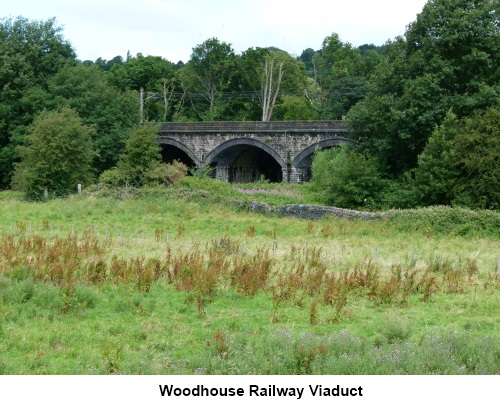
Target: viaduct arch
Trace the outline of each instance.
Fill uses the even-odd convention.
[[[341,121],[288,121],[254,122],[209,122],[187,123],[165,123],[161,126],[158,141],[163,148],[162,154],[165,161],[179,160],[191,167],[201,168],[209,166],[214,168],[215,177],[221,181],[238,182],[250,182],[264,178],[275,182],[283,181],[297,183],[309,180],[313,155],[316,149],[322,149],[354,143],[347,138],[347,130]]]

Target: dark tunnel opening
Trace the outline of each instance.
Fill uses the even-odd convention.
[[[256,146],[245,144],[239,144],[225,149],[212,159],[211,166],[215,168],[214,176],[219,180],[238,183],[244,183],[253,182],[261,180],[267,180],[271,182],[281,182],[283,179],[282,167],[270,154]]]

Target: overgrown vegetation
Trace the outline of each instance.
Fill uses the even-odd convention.
[[[188,167],[179,162],[175,161],[171,164],[166,164],[161,161],[161,149],[157,142],[158,125],[143,125],[135,129],[130,136],[125,145],[125,153],[120,156],[117,166],[101,174],[100,179],[101,183],[114,187],[133,187],[138,188],[143,186],[166,185],[172,184],[186,175],[188,171]]]
[[[17,147],[22,161],[16,165],[13,180],[13,188],[24,192],[29,199],[38,199],[47,198],[49,192],[53,197],[69,195],[76,192],[77,183],[86,186],[93,182],[93,175],[91,165],[96,153],[92,150],[91,139],[95,132],[92,128],[84,125],[76,112],[68,108],[64,108],[56,112],[46,112],[42,114],[34,121],[27,139],[29,145]]]
[[[319,50],[306,49],[298,59],[277,48],[251,48],[237,55],[229,44],[212,37],[194,47],[188,62],[174,64],[157,56],[127,55],[126,59],[118,56],[109,61],[101,60],[80,62],[53,19],[43,22],[30,21],[24,18],[2,19],[0,23],[0,55],[6,63],[0,66],[0,123],[0,187],[8,187],[14,178],[14,185],[23,188],[32,199],[48,186],[57,195],[67,194],[66,181],[73,180],[72,190],[81,181],[70,176],[57,177],[46,167],[32,167],[32,160],[41,155],[32,141],[40,123],[39,112],[46,110],[51,114],[69,107],[86,128],[92,128],[91,147],[94,152],[91,164],[92,174],[106,184],[135,186],[172,182],[183,173],[181,165],[165,166],[157,162],[155,147],[141,145],[140,134],[148,131],[149,126],[137,127],[139,123],[171,121],[219,121],[333,119],[345,119],[351,139],[359,145],[356,151],[318,153],[312,174],[322,201],[348,208],[363,207],[371,209],[412,208],[439,204],[481,209],[498,209],[500,183],[499,164],[499,94],[500,64],[499,11],[492,1],[429,0],[402,36],[390,40],[382,47],[367,45],[355,48],[334,33],[325,38]],[[51,135],[52,142],[47,149],[51,161],[66,162],[68,157],[61,152],[67,139],[58,135],[68,129]],[[184,156],[186,166],[192,167],[194,162]],[[140,163],[139,151],[148,157]]]
[[[53,19],[41,23],[21,18],[0,20],[0,186],[16,190],[0,192],[0,374],[500,374],[500,289],[499,138],[499,10],[489,1],[430,0],[404,35],[379,48],[372,45],[355,48],[332,33],[317,52],[308,48],[298,59],[277,48],[251,48],[237,56],[230,45],[213,38],[195,47],[188,63],[175,64],[153,55],[80,62]],[[250,184],[229,184],[210,180],[208,169],[189,172],[184,163],[163,164],[154,121],[344,119],[358,147],[317,152],[312,168],[313,180],[310,185],[272,184],[265,180]],[[389,211],[369,223],[328,218],[315,222],[247,212],[250,200],[273,205],[319,203],[374,210],[427,207]],[[83,195],[74,196],[76,184],[85,185]]]
[[[240,211],[220,203],[227,190],[214,195],[190,192],[187,184],[216,183],[209,179],[186,178],[170,188],[143,189],[139,199],[128,193],[118,197],[81,197],[38,204],[25,202],[8,197],[3,198],[0,245],[1,353],[0,370],[5,374],[92,374],[96,373],[165,374],[338,374],[490,374],[499,373],[500,339],[498,324],[500,281],[497,271],[498,235],[495,231],[498,214],[457,211],[451,208],[396,212],[384,220],[363,222],[328,219],[314,223],[299,219],[267,217]],[[244,201],[248,195],[235,190],[233,196],[239,193]],[[435,226],[424,228],[426,222]]]

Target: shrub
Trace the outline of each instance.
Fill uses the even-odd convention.
[[[393,210],[388,212],[389,222],[396,228],[403,231],[408,231],[419,232],[427,234],[456,234],[465,236],[469,235],[485,237],[483,236],[497,237],[500,226],[500,213],[492,211],[482,210],[476,211],[464,208],[454,208],[442,206],[435,206],[418,209],[404,210]]]
[[[116,167],[102,173],[100,177],[101,182],[115,187],[128,186],[136,187],[172,184],[176,182],[187,174],[188,170],[187,166],[179,162],[175,161],[171,164],[166,164],[161,161],[161,155],[160,148],[156,140],[159,128],[155,125],[143,125],[136,128],[132,133],[126,144],[125,153],[121,155],[118,163]]]
[[[418,166],[414,171],[416,194],[421,205],[452,204],[481,209],[500,209],[500,166],[498,156],[500,156],[500,109],[493,108],[480,115],[461,120],[449,112],[442,125],[435,130],[418,159]]]
[[[315,154],[312,166],[312,189],[324,203],[349,208],[357,208],[363,206],[374,206],[379,204],[380,195],[388,183],[382,176],[382,171],[377,159],[365,153],[359,152],[347,146],[318,152]]]
[[[51,195],[60,196],[65,196],[77,190],[77,184],[87,185],[93,181],[91,164],[96,154],[92,149],[91,140],[94,133],[93,129],[84,125],[76,112],[68,108],[64,108],[56,112],[44,112],[37,117],[31,126],[28,138],[28,146],[19,146],[19,153],[22,161],[16,165],[12,183],[13,188],[24,192],[29,199],[42,199],[46,188]]]

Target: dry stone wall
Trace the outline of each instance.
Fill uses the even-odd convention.
[[[288,216],[311,220],[318,220],[326,216],[332,216],[352,220],[356,219],[371,220],[383,217],[379,214],[327,206],[320,206],[300,204],[291,204],[275,207],[274,208],[265,203],[259,202],[250,202],[250,211],[257,212],[264,214],[275,214],[281,216]]]

